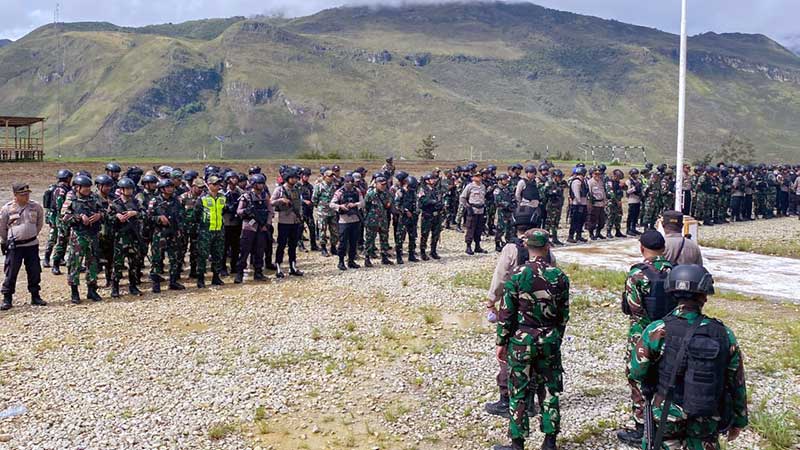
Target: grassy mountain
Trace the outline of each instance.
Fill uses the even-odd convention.
[[[411,156],[423,135],[436,134],[441,158],[479,157],[520,158],[550,149],[575,153],[578,143],[647,145],[649,156],[672,153],[677,112],[677,36],[654,29],[548,9],[530,4],[452,4],[395,8],[337,8],[293,20],[229,18],[131,28],[105,23],[77,23],[43,27],[0,50],[0,112],[48,115],[48,135],[55,136],[58,94],[63,104],[62,148],[65,155],[108,155],[196,157],[199,153],[219,154],[217,136],[224,136],[225,157],[280,156],[311,150],[349,154],[365,151]],[[687,123],[687,153],[693,157],[714,148],[731,130],[751,138],[764,158],[787,158],[800,156],[800,57],[763,35],[707,33],[690,38]]]
[[[0,39],[0,47],[3,47],[12,43],[12,41],[8,39]]]

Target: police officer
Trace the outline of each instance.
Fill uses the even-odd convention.
[[[300,236],[300,225],[302,221],[302,203],[300,191],[297,185],[300,176],[296,168],[287,168],[282,177],[285,182],[277,187],[271,196],[271,202],[278,215],[278,242],[275,262],[277,267],[276,278],[282,278],[286,277],[281,267],[287,246],[290,269],[290,275],[301,277],[304,273],[297,268],[296,252]]]
[[[540,196],[539,188],[536,181],[537,170],[535,166],[531,164],[525,167],[525,177],[519,180],[515,189],[515,197],[518,209],[530,208],[539,210]],[[537,223],[541,213],[537,212],[533,217],[535,222]]]
[[[306,167],[301,170],[300,185],[301,198],[303,203],[303,223],[308,229],[311,251],[319,251],[317,244],[317,231],[313,213],[314,211],[313,199],[314,185],[309,180],[312,171]],[[302,239],[302,231],[300,243],[303,248],[304,246]]]
[[[582,235],[582,231],[587,215],[587,200],[589,189],[585,180],[586,172],[586,167],[575,167],[574,174],[569,183],[570,211],[570,225],[569,236],[567,242],[574,243],[579,242],[588,242]]]
[[[677,300],[678,306],[662,320],[655,321],[647,327],[631,352],[629,368],[630,379],[640,384],[652,405],[653,417],[657,430],[649,443],[653,448],[682,449],[720,449],[719,433],[726,433],[728,442],[734,441],[748,424],[747,397],[743,358],[733,331],[718,320],[705,316],[702,311],[709,295],[714,295],[713,279],[706,269],[697,265],[681,265],[671,270],[666,280],[666,292]]]
[[[466,218],[466,231],[465,236],[466,250],[466,254],[471,255],[478,253],[488,253],[480,245],[482,235],[485,222],[485,209],[486,187],[483,183],[483,176],[479,173],[472,174],[472,183],[465,186],[459,197],[459,201],[464,209]],[[474,251],[472,247],[473,241],[475,245]]]
[[[11,308],[17,278],[20,268],[24,263],[27,276],[27,284],[31,297],[31,305],[43,306],[47,304],[39,295],[41,270],[39,259],[38,235],[44,224],[44,210],[41,205],[29,199],[31,190],[26,183],[13,183],[12,190],[15,199],[7,203],[0,210],[0,248],[5,256],[4,267],[4,280],[2,286],[3,301],[0,310],[7,310]]]
[[[629,236],[637,236],[641,234],[636,228],[639,221],[639,217],[641,210],[641,203],[643,192],[643,186],[639,176],[640,173],[638,169],[632,168],[629,172],[629,178],[626,182],[626,195],[628,199],[628,212],[626,224],[626,234]]]
[[[343,180],[343,187],[335,191],[329,205],[330,209],[338,214],[338,235],[339,239],[337,253],[339,259],[338,270],[356,269],[361,268],[355,261],[359,236],[361,232],[361,219],[360,212],[365,206],[364,196],[360,190],[355,187],[353,175],[346,175]],[[349,258],[345,266],[345,256]]]
[[[250,176],[251,189],[240,197],[237,213],[241,218],[243,222],[240,250],[241,250],[237,274],[233,283],[243,283],[244,269],[247,264],[248,257],[253,254],[253,279],[258,281],[266,279],[263,273],[265,251],[274,212],[269,196],[266,191],[266,178],[263,174],[257,173]]]

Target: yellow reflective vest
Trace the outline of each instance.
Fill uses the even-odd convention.
[[[215,199],[213,196],[207,194],[201,198],[202,210],[201,229],[206,229],[209,231],[222,231],[223,223],[222,213],[226,203],[226,197],[220,193]]]

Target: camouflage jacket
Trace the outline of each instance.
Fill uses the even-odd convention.
[[[319,218],[326,218],[334,216],[335,212],[330,208],[330,204],[333,198],[336,188],[333,183],[327,183],[324,181],[320,181],[314,186],[311,199],[314,207],[316,208]]]
[[[115,199],[111,204],[109,210],[110,219],[118,235],[122,233],[129,233],[127,237],[135,237],[137,241],[140,234],[141,220],[143,211],[140,203],[133,197],[126,201],[121,195]],[[130,211],[136,211],[138,215],[129,219],[125,222],[118,221],[120,220],[115,216]]]
[[[71,191],[71,187],[67,183],[63,182],[59,182],[52,194],[55,200],[55,210],[48,210],[48,214],[50,214],[52,219],[52,223],[57,224],[61,222],[61,215],[60,213],[63,205],[66,199],[67,194]],[[43,205],[44,207],[48,207],[50,205]]]
[[[196,206],[197,202],[202,195],[198,196],[194,195],[191,191],[189,191],[182,194],[177,198],[182,207],[184,212],[183,221],[184,228],[193,232],[197,231],[198,221],[194,209]]]
[[[439,215],[443,208],[443,200],[441,195],[441,191],[433,187],[424,184],[418,191],[418,207],[422,214],[428,216]]]
[[[87,196],[82,196],[75,191],[68,192],[61,208],[61,220],[64,224],[68,224],[75,233],[82,235],[92,235],[97,236],[105,219],[106,210],[96,194],[92,193]],[[84,225],[81,218],[82,215],[91,216],[98,212],[103,213],[105,218],[90,225]]]
[[[561,343],[569,317],[569,278],[560,268],[551,265],[543,258],[537,257],[516,269],[510,280],[505,283],[503,300],[500,304],[498,316],[496,346],[506,346],[511,339],[522,340],[530,337],[537,341]]]
[[[496,207],[499,212],[507,216],[513,214],[516,207],[516,203],[513,189],[510,185],[504,186],[497,184],[494,189],[493,195]]]
[[[639,267],[633,266],[629,272],[626,281],[622,299],[627,305],[631,313],[630,315],[631,325],[638,325],[637,336],[644,328],[650,324],[650,320],[647,315],[644,305],[643,300],[650,292],[650,282],[643,271]],[[662,256],[657,256],[651,261],[645,259],[644,263],[652,266],[661,273],[672,269],[672,265],[669,260]]]
[[[388,191],[379,192],[376,188],[372,187],[368,191],[365,197],[365,215],[364,222],[367,227],[383,226],[388,227],[388,213],[392,208],[392,199]]]
[[[161,195],[157,195],[150,200],[147,209],[147,217],[152,227],[163,235],[168,236],[175,236],[180,234],[183,229],[183,223],[182,221],[184,214],[183,208],[176,197],[171,196],[167,199]],[[169,221],[168,225],[163,225],[158,218],[162,215],[167,217]]]

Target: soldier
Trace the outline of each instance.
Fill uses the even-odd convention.
[[[182,238],[180,244],[179,261],[183,262],[188,249],[190,266],[189,278],[197,278],[198,234],[198,218],[194,210],[200,197],[203,195],[206,185],[202,179],[195,177],[192,180],[188,191],[183,193],[178,199],[184,211],[183,221],[183,229]]]
[[[483,176],[479,173],[472,174],[472,182],[464,188],[459,197],[461,205],[465,212],[466,220],[466,231],[465,236],[466,250],[466,254],[473,255],[476,253],[488,253],[480,245],[483,228],[485,224],[485,210],[486,188],[483,182]],[[473,241],[475,245],[474,251],[472,245]]]
[[[31,297],[31,304],[37,306],[44,306],[48,304],[39,296],[40,288],[41,268],[39,264],[39,243],[37,237],[44,225],[44,210],[41,205],[30,199],[30,187],[24,183],[13,183],[12,190],[15,199],[7,203],[0,209],[0,249],[5,256],[4,265],[4,280],[2,286],[3,301],[0,310],[7,310],[11,308],[17,280],[20,268],[24,263],[27,276],[27,287]]]
[[[181,290],[186,288],[177,281],[180,267],[179,254],[179,243],[181,239],[182,227],[181,220],[184,214],[183,208],[174,194],[175,187],[171,179],[165,178],[157,183],[158,194],[150,200],[147,210],[147,216],[151,224],[152,233],[151,252],[151,265],[150,278],[152,282],[152,293],[161,293],[160,283],[164,281],[163,275],[164,271],[164,262],[165,252],[169,260],[169,290]],[[198,266],[201,262],[202,254],[198,258]]]
[[[745,192],[742,209],[743,220],[748,221],[753,219],[753,197],[755,190],[755,183],[753,176],[752,166],[746,166],[745,171]]]
[[[335,191],[330,203],[330,209],[337,213],[339,239],[337,254],[339,258],[338,269],[343,271],[349,268],[356,269],[361,268],[355,261],[359,236],[361,229],[361,217],[359,211],[364,208],[365,204],[363,195],[359,189],[355,187],[353,176],[345,176],[343,180],[343,187]],[[348,261],[346,267],[344,260],[346,254]]]
[[[765,166],[762,163],[755,172],[754,177],[755,197],[754,195],[755,207],[755,216],[757,219],[759,215],[765,219],[769,218],[767,207],[767,197],[768,185]]]
[[[141,179],[142,189],[134,196],[146,214],[151,200],[159,194],[157,188],[158,180],[154,173],[147,172]],[[152,241],[153,233],[153,223],[147,215],[141,225],[142,230],[141,233],[142,238],[140,242],[141,249],[139,253],[140,261],[138,265],[140,271],[137,275],[139,282],[141,282],[141,272],[144,268],[144,258],[148,253],[150,245]]]
[[[494,189],[497,184],[494,172],[496,169],[496,165],[490,165],[482,171],[483,180],[482,181],[486,189],[485,204],[485,212],[484,216],[485,220],[485,229],[484,231],[487,236],[491,236],[495,234],[496,203],[494,197]]]
[[[718,211],[717,205],[719,201],[720,185],[717,176],[718,171],[716,167],[710,167],[706,169],[706,174],[699,179],[700,187],[703,193],[702,197],[698,194],[698,202],[697,211],[698,215],[702,217],[703,225],[712,226],[718,221],[717,213]]]
[[[200,197],[197,201],[194,210],[198,233],[197,287],[205,288],[205,277],[206,269],[209,259],[211,259],[212,285],[220,286],[225,284],[220,277],[222,267],[225,263],[224,247],[225,243],[224,212],[229,209],[227,205],[228,197],[221,193],[224,182],[218,177],[213,175],[208,178],[207,185],[208,192]],[[238,269],[238,260],[231,264]],[[229,184],[229,189],[233,189]]]
[[[444,193],[443,202],[444,200],[445,227],[448,229],[452,229],[452,225],[455,221],[458,207],[458,193],[456,185],[456,175],[460,169],[458,166],[455,171],[451,170],[445,170],[444,176],[440,181],[440,186]]]
[[[314,206],[312,201],[313,197],[314,187],[309,181],[311,173],[310,169],[306,168],[301,170],[300,185],[301,198],[303,203],[303,223],[308,229],[311,251],[319,251],[319,247],[317,245],[317,231],[313,213],[314,211]],[[301,246],[302,244],[302,232],[301,234]]]
[[[658,206],[658,216],[665,210],[672,209],[675,203],[676,189],[673,169],[668,167],[664,171],[661,181],[661,191],[662,193],[661,200]]]
[[[645,230],[655,229],[655,224],[658,217],[659,207],[662,201],[663,191],[662,193],[661,174],[657,171],[652,173],[644,190],[644,199],[642,224]]]
[[[546,435],[541,449],[556,450],[556,437],[560,430],[559,394],[563,391],[563,370],[561,360],[561,344],[569,318],[569,279],[561,270],[548,262],[550,245],[548,233],[541,229],[532,229],[525,233],[525,242],[529,256],[528,262],[517,271],[505,285],[505,294],[498,314],[496,348],[497,360],[508,362],[509,376],[509,428],[510,446],[495,445],[494,450],[523,450],[525,438],[529,435],[528,411],[529,391],[535,388],[538,380],[544,388],[539,390],[542,413],[540,431]]]
[[[105,174],[110,177],[112,182],[111,185],[111,193],[115,193],[117,189],[117,184],[120,178],[121,172],[122,170],[120,165],[114,162],[110,162],[105,167]]]
[[[630,319],[627,344],[625,353],[626,375],[631,393],[632,417],[636,427],[632,430],[618,430],[617,437],[621,442],[634,446],[641,446],[644,429],[644,398],[639,385],[629,378],[630,374],[627,369],[631,353],[645,328],[654,320],[660,319],[674,307],[674,303],[664,293],[664,282],[673,265],[664,257],[665,239],[660,233],[654,230],[647,230],[640,237],[640,251],[644,259],[642,263],[632,266],[628,274],[622,296],[622,310]]]
[[[371,258],[377,258],[376,237],[379,236],[381,248],[381,262],[385,265],[391,265],[393,264],[389,257],[389,243],[388,234],[389,230],[388,213],[392,207],[392,199],[387,190],[387,179],[381,175],[377,175],[374,180],[375,184],[368,191],[365,197],[365,212],[364,225],[366,229],[365,240],[366,254],[364,263],[365,267],[372,267]]]
[[[223,214],[224,228],[224,250],[221,269],[219,276],[228,276],[228,258],[230,258],[230,272],[235,273],[237,269],[236,265],[239,259],[239,252],[242,223],[241,219],[237,216],[236,211],[240,197],[244,192],[239,186],[239,174],[233,171],[227,171],[224,176],[225,190],[224,188],[225,204],[225,210]]]
[[[258,173],[250,176],[251,189],[240,197],[237,213],[241,218],[243,222],[241,241],[241,253],[238,265],[238,271],[233,283],[242,283],[244,275],[244,268],[247,264],[247,257],[253,254],[253,279],[259,281],[266,279],[263,273],[265,248],[274,213],[270,198],[266,191],[266,177],[262,174]]]
[[[546,219],[545,228],[551,236],[551,243],[554,245],[565,245],[558,238],[558,230],[560,223],[564,201],[564,191],[566,184],[563,179],[563,172],[558,169],[554,169],[544,186],[543,191],[546,198]]]
[[[175,191],[173,194],[177,199],[183,194],[188,191],[188,189],[183,182],[184,173],[181,169],[177,168],[173,168],[171,174],[171,178],[175,187]]]
[[[537,186],[539,190],[540,202],[539,208],[540,210],[540,219],[543,226],[547,221],[547,206],[548,198],[545,193],[545,187],[550,178],[550,167],[549,163],[545,162],[538,166],[539,175],[537,175],[536,180]]]
[[[623,211],[622,206],[623,197],[626,189],[626,185],[623,179],[624,175],[620,169],[615,169],[612,173],[612,175],[606,183],[606,193],[608,201],[605,212],[607,217],[607,230],[606,237],[612,238],[612,228],[615,232],[613,237],[624,238],[625,236],[621,231],[621,223]]]
[[[719,184],[720,190],[718,198],[716,215],[717,219],[716,222],[720,224],[729,223],[728,219],[728,210],[730,205],[733,186],[732,185],[733,179],[726,168],[724,168],[719,171]]]
[[[300,234],[300,225],[302,221],[302,203],[297,182],[300,176],[295,168],[288,168],[283,175],[284,183],[277,187],[271,196],[271,202],[274,208],[278,213],[278,244],[276,254],[276,278],[282,278],[286,277],[281,267],[284,255],[288,244],[288,254],[291,276],[303,276],[303,272],[297,268],[296,252]]]
[[[538,211],[540,201],[539,188],[536,182],[536,175],[537,171],[535,165],[527,165],[525,168],[525,177],[518,182],[515,188],[515,199],[517,203],[517,208],[520,209],[528,208],[537,210],[536,214],[534,215],[535,221],[537,224],[540,216]]]
[[[692,192],[692,199],[690,211],[691,216],[699,219],[697,215],[697,205],[699,189],[699,180],[702,175],[704,171],[704,167],[700,165],[696,165],[694,169],[691,177],[690,178],[690,184]]]
[[[647,327],[631,352],[629,368],[630,379],[637,383],[643,391],[655,394],[646,400],[652,403],[653,419],[659,427],[651,441],[642,444],[670,450],[687,449],[720,449],[719,434],[727,432],[727,442],[733,442],[748,424],[747,397],[743,358],[733,331],[718,320],[705,316],[702,311],[709,295],[714,295],[713,278],[703,267],[694,265],[677,266],[666,278],[666,291],[678,300],[678,306],[665,319],[655,321]]]
[[[582,231],[587,213],[587,206],[588,186],[585,180],[586,171],[585,167],[576,167],[573,171],[573,176],[569,182],[570,210],[570,225],[569,236],[567,242],[573,243],[582,242],[588,242],[582,235]]]
[[[766,179],[767,187],[765,202],[766,214],[765,218],[770,219],[775,217],[775,213],[777,196],[778,184],[775,172],[773,166],[769,166],[765,175]]]
[[[113,275],[114,244],[115,240],[112,219],[109,214],[110,206],[113,201],[116,197],[112,189],[117,184],[109,175],[100,175],[95,178],[95,183],[97,190],[96,194],[105,214],[103,221],[101,221],[101,226],[99,234],[99,264],[104,270],[106,281],[106,287],[111,286]]]
[[[381,172],[385,174],[388,182],[392,182],[391,181],[395,174],[396,169],[394,163],[393,156],[389,156],[385,161],[385,164],[381,168]]]
[[[497,176],[497,184],[494,189],[493,197],[495,201],[497,218],[497,229],[495,233],[495,251],[500,252],[505,244],[511,241],[514,235],[513,224],[513,215],[516,208],[513,190],[509,184],[510,178],[505,172]]]
[[[48,214],[47,220],[50,227],[50,232],[45,251],[43,267],[51,267],[50,262],[51,251],[53,252],[52,267],[52,273],[56,275],[61,275],[59,266],[63,260],[65,254],[67,241],[69,236],[69,228],[67,224],[63,224],[60,219],[60,211],[67,194],[71,189],[72,178],[73,176],[72,172],[66,169],[60,169],[57,174],[57,184],[53,188],[43,207],[47,208]]]
[[[425,261],[430,260],[426,252],[428,239],[430,237],[431,248],[430,257],[436,260],[440,259],[437,249],[442,226],[442,212],[444,207],[440,192],[435,186],[436,180],[431,173],[426,173],[422,178],[423,184],[418,193],[418,207],[421,212],[421,218],[420,253],[421,259]]]
[[[745,186],[746,182],[743,171],[743,168],[740,166],[735,168],[735,174],[731,182],[731,220],[735,222],[743,221],[743,206],[745,194]]]
[[[591,178],[587,181],[588,191],[587,199],[588,201],[588,219],[586,225],[586,229],[588,232],[591,240],[604,239],[606,237],[600,233],[605,225],[606,219],[605,209],[607,204],[607,196],[605,183],[603,181],[603,174],[599,168],[593,168]]]
[[[136,184],[128,177],[120,179],[117,185],[120,195],[112,201],[109,210],[110,221],[114,230],[113,260],[114,272],[111,295],[114,299],[120,296],[119,286],[121,281],[126,258],[128,265],[129,294],[138,296],[142,294],[137,286],[138,282],[139,264],[141,260],[140,255],[141,225],[142,207],[134,197]]]
[[[71,288],[71,301],[76,304],[81,302],[78,289],[82,264],[87,268],[85,277],[88,289],[87,298],[97,302],[103,299],[97,294],[98,254],[98,236],[102,222],[105,216],[104,211],[96,195],[92,194],[92,180],[86,176],[79,175],[72,181],[76,188],[68,193],[61,209],[61,221],[71,227],[70,242],[70,251],[67,263],[69,268],[68,281]]]
[[[316,208],[317,216],[317,221],[316,228],[319,238],[319,242],[321,255],[325,257],[329,256],[328,249],[328,241],[330,238],[330,253],[335,255],[338,242],[338,219],[334,210],[331,209],[330,204],[336,189],[333,183],[333,172],[326,169],[322,174],[322,178],[314,187],[312,195],[312,204]]]
[[[400,221],[403,230],[400,235],[400,240],[397,246],[398,262],[401,261],[401,257],[404,239],[408,237],[408,262],[419,262],[416,252],[417,230],[419,218],[419,212],[417,202],[417,191],[419,187],[419,182],[415,176],[409,176],[408,181],[404,187],[404,191],[400,200],[395,201],[401,213]]]
[[[521,174],[523,170],[523,165],[516,163],[508,166],[508,171],[510,180],[510,184],[514,190],[522,179]]]
[[[406,226],[407,213],[413,215],[413,210],[407,210],[408,204],[405,204],[404,199],[407,195],[407,188],[409,176],[407,172],[399,171],[395,174],[396,183],[389,192],[392,199],[392,221],[394,225],[393,232],[393,236],[395,244],[396,256],[396,263],[399,265],[405,264],[402,257],[403,249],[403,243],[407,233]],[[412,198],[410,202],[416,204],[416,198]]]

